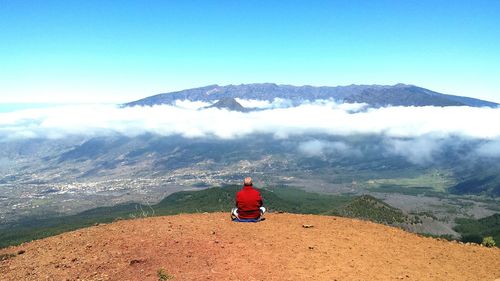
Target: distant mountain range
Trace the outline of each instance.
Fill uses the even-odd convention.
[[[339,102],[356,103],[365,103],[374,107],[391,106],[461,106],[484,107],[496,107],[500,104],[487,101],[466,97],[443,94],[412,85],[398,84],[392,86],[380,85],[357,85],[326,87],[279,85],[271,83],[247,84],[222,86],[214,85],[168,93],[159,94],[125,104],[123,106],[149,106],[161,104],[172,104],[177,100],[184,100],[214,102],[222,100],[235,98],[272,101],[277,98],[290,100],[297,104],[307,100],[332,99]]]

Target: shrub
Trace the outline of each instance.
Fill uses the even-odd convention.
[[[16,254],[6,253],[8,254],[0,254],[0,261],[2,261],[7,260],[16,256]]]
[[[467,234],[462,236],[461,241],[465,243],[472,243],[481,244],[482,238],[480,235],[476,234]]]
[[[482,242],[481,244],[486,247],[495,247],[496,245],[495,241],[494,241],[493,237],[489,236],[488,237],[484,237]]]
[[[175,277],[165,272],[163,268],[161,269],[159,269],[157,273],[158,279],[160,281],[170,280],[174,278]]]

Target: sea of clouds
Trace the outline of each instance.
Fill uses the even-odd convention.
[[[393,153],[410,157],[415,163],[428,161],[441,146],[450,144],[446,140],[452,137],[467,140],[479,140],[482,144],[475,148],[478,154],[485,157],[500,157],[500,108],[448,107],[392,107],[370,108],[363,104],[347,104],[337,103],[331,100],[322,100],[293,105],[290,101],[279,99],[273,101],[239,100],[243,106],[257,110],[245,113],[215,108],[206,108],[210,103],[195,101],[178,101],[173,105],[122,107],[114,105],[83,105],[57,106],[0,113],[0,140],[4,142],[30,138],[58,139],[76,135],[92,137],[119,134],[133,137],[146,133],[151,133],[167,136],[178,135],[188,138],[204,138],[233,139],[256,134],[272,135],[277,139],[284,139],[296,136],[315,135],[348,136],[360,134],[373,134],[385,137],[387,149]],[[328,152],[344,152],[359,156],[359,152],[347,143],[312,140],[298,144],[298,151],[310,156],[318,156]]]

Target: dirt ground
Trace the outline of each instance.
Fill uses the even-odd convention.
[[[344,218],[324,216],[284,214],[267,214],[267,219],[259,223],[235,223],[230,221],[228,213],[212,213],[169,216],[123,221],[88,228],[0,250],[0,254],[25,252],[0,262],[0,280],[160,280],[158,271],[162,270],[164,280],[373,280],[500,280],[500,249],[468,245],[421,237],[398,229],[369,222]],[[303,225],[313,225],[307,229]]]

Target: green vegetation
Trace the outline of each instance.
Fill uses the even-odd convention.
[[[457,225],[454,230],[461,234],[461,242],[470,242],[480,244],[482,243],[485,237],[491,237],[493,241],[500,241],[500,214],[494,214],[494,215],[477,220],[471,219],[456,219]]]
[[[338,209],[352,201],[353,197],[345,195],[331,195],[307,192],[301,189],[290,187],[282,186],[269,189],[264,191],[263,195],[266,201],[266,205],[270,204],[271,210],[293,213],[318,214],[327,215],[340,215],[337,209]],[[266,195],[267,192],[272,193],[271,198],[275,197],[279,199],[273,202],[269,202],[267,198],[268,194]]]
[[[500,177],[496,175],[497,172],[492,175],[486,173],[483,175],[474,175],[464,180],[450,188],[449,191],[454,194],[465,195],[463,194],[468,194],[483,195],[492,197],[496,197],[500,196]]]
[[[0,231],[0,248],[50,236],[100,223],[108,223],[120,219],[130,219],[149,216],[170,215],[182,213],[217,212],[217,211],[228,212],[234,205],[236,192],[240,190],[241,186],[227,186],[222,188],[218,187],[195,191],[183,191],[169,195],[157,204],[149,206],[135,203],[117,205],[112,207],[104,207],[88,210],[75,215],[59,217],[53,217],[42,219],[28,219],[3,227]],[[266,206],[271,211],[281,211],[293,213],[324,214],[337,214],[336,208],[350,201],[350,197],[325,195],[306,192],[299,189],[288,187],[280,187],[271,189],[260,189]]]
[[[449,234],[438,235],[426,233],[419,233],[419,235],[426,237],[430,237],[432,238],[448,240],[449,241],[456,240],[456,239],[453,235]]]
[[[354,199],[348,204],[342,207],[339,211],[341,215],[349,217],[360,218],[370,220],[375,222],[387,224],[410,223],[422,223],[417,217],[413,217],[406,215],[400,210],[391,206],[372,196],[368,195],[364,195]]]
[[[25,219],[6,226],[0,229],[0,248],[50,236],[51,236],[85,227],[91,226],[98,223],[107,223],[119,219],[143,217],[150,214],[146,212],[150,207],[134,203],[129,204],[122,204],[111,207],[104,207],[88,210],[78,214],[74,215],[58,217],[50,217],[42,219]]]
[[[161,281],[170,280],[174,278],[175,277],[165,272],[163,268],[157,271],[158,280]]]
[[[235,198],[235,194],[240,190],[241,186],[228,186],[221,188],[213,188],[197,191],[184,191],[175,193],[169,196],[153,207],[157,214],[165,215],[166,214],[209,212],[221,211],[226,212],[234,206]],[[271,211],[281,211],[293,213],[322,214],[329,213],[334,209],[351,200],[351,197],[345,196],[336,196],[307,192],[296,188],[288,187],[275,187],[277,188],[263,189],[260,190],[267,208]]]
[[[493,237],[489,236],[488,237],[484,237],[482,242],[481,244],[486,247],[495,247],[496,245],[495,241],[494,241]]]
[[[367,188],[382,189],[386,190],[387,187],[397,187],[401,188],[394,192],[406,191],[415,194],[423,193],[427,191],[440,192],[445,192],[447,189],[456,184],[456,182],[453,178],[451,172],[434,169],[425,173],[417,175],[413,177],[403,178],[396,178],[376,179],[368,180],[362,185]]]
[[[428,211],[425,211],[421,212],[413,212],[409,213],[417,217],[422,217],[427,216],[425,217],[432,218],[434,220],[438,220],[438,218],[433,214],[431,213],[433,212]]]
[[[438,197],[444,197],[443,193],[438,192],[434,191],[431,187],[421,187],[415,188],[417,187],[409,188],[404,186],[396,185],[381,185],[379,186],[370,188],[369,190],[373,192],[388,193],[395,193],[414,196],[422,195]]]

